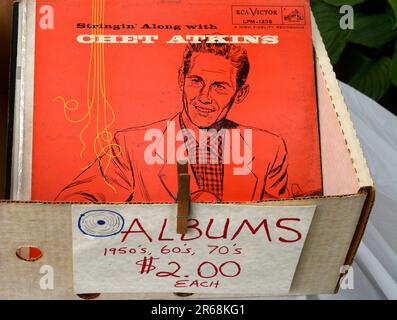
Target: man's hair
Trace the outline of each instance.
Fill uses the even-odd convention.
[[[245,84],[249,71],[250,66],[249,61],[246,50],[239,46],[232,44],[208,43],[204,41],[200,43],[189,43],[186,47],[184,54],[183,61],[183,72],[185,77],[189,71],[191,60],[193,53],[209,53],[224,57],[231,61],[232,65],[237,68],[237,73],[236,77],[237,87],[240,88]]]

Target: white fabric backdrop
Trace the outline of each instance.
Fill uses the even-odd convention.
[[[372,213],[353,265],[354,279],[354,289],[341,289],[337,295],[323,295],[307,297],[314,299],[397,299],[397,117],[371,99],[344,83],[340,83],[342,91],[369,166],[376,188],[376,199]]]

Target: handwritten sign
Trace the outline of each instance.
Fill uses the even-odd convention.
[[[287,294],[289,290],[316,206],[265,207],[252,205],[203,204],[193,203],[187,233],[183,235],[176,234],[176,204],[137,205],[72,205],[74,272],[74,289],[76,293],[99,292],[105,293],[150,292],[233,293],[250,294]]]

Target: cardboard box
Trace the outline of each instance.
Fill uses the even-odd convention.
[[[369,215],[374,202],[375,191],[372,179],[342,95],[315,21],[312,16],[313,44],[315,51],[323,178],[324,184],[324,196],[286,200],[268,201],[256,205],[261,206],[293,206],[316,205],[316,209],[290,289],[289,295],[326,294],[336,292],[339,287],[340,271],[342,266],[351,265],[364,232]],[[0,299],[78,299],[73,290],[73,271],[71,221],[71,203],[48,203],[0,201],[0,208],[2,243],[0,254],[0,284],[1,288]],[[35,245],[43,251],[43,257],[35,262],[27,262],[17,258],[15,252],[21,245]],[[54,268],[55,286],[53,290],[42,290],[39,285],[40,269],[42,265],[50,265]],[[168,294],[102,294],[98,299],[172,298],[177,298],[172,292]],[[217,297],[213,295],[196,294],[192,298]],[[32,61],[27,61],[26,67],[32,66]],[[24,168],[29,168],[29,164],[23,164]]]

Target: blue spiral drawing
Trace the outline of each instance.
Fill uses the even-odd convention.
[[[121,232],[124,226],[124,218],[118,213],[113,211],[107,210],[91,210],[84,213],[80,215],[78,222],[78,227],[83,234],[94,237],[107,237],[115,235]]]

